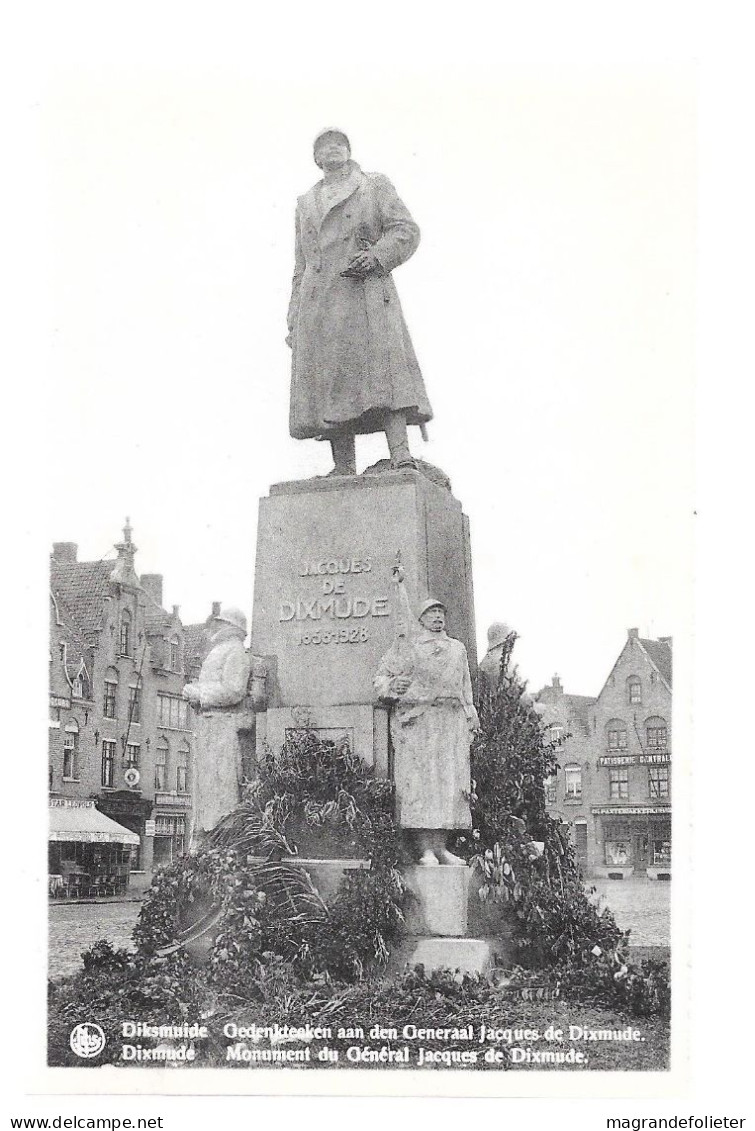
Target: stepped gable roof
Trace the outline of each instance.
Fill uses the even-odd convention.
[[[667,642],[658,640],[639,639],[640,644],[669,687],[672,687],[672,648]]]
[[[73,679],[78,675],[83,662],[87,669],[91,670],[92,651],[77,625],[67,605],[59,593],[53,593],[52,597],[56,611],[56,619],[60,632],[60,636],[66,645],[64,666],[68,680],[72,683]]]
[[[203,660],[207,647],[207,627],[205,623],[191,624],[184,626],[184,648],[187,661],[194,659],[196,656]]]
[[[72,625],[85,635],[100,630],[105,600],[111,595],[111,574],[115,564],[111,561],[103,560],[84,562],[62,563],[52,560],[51,565],[51,587],[61,610],[65,609]]]
[[[145,630],[148,635],[156,635],[160,634],[161,630],[169,626],[171,615],[148,595],[145,610]]]

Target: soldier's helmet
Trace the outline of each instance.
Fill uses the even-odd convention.
[[[440,607],[445,612],[447,607],[440,601],[430,596],[422,605],[419,610],[418,619],[420,619],[426,612],[435,607]]]
[[[242,631],[246,636],[247,630],[247,621],[246,616],[242,610],[236,607],[222,607],[220,612],[214,619],[218,621],[232,625]]]
[[[503,622],[494,622],[489,628],[487,633],[488,643],[488,651],[502,644],[512,632],[511,628]]]

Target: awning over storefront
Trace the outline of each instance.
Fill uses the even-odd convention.
[[[77,801],[66,799],[52,799],[50,803],[49,830],[49,840],[60,842],[89,842],[139,845],[140,839],[137,834],[125,828],[95,808],[94,801]]]

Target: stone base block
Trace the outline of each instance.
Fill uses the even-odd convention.
[[[352,859],[311,859],[296,857],[283,857],[287,862],[295,864],[303,868],[309,875],[313,885],[326,903],[336,897],[339,888],[344,878],[349,872],[369,870],[371,865],[370,860],[356,858]]]
[[[403,868],[402,873],[411,896],[406,909],[407,929],[413,935],[464,936],[468,926],[468,894],[471,872],[466,865],[449,865],[427,866],[418,865]]]
[[[309,858],[297,856],[282,856],[282,862],[295,865],[306,871],[313,885],[326,903],[337,895],[339,887],[347,874],[358,871],[369,871],[371,867],[371,860],[361,858]],[[246,860],[250,864],[263,864],[267,858],[249,855]]]
[[[495,944],[492,940],[474,938],[426,937],[415,937],[407,940],[401,948],[392,955],[391,968],[397,972],[408,966],[413,967],[422,963],[426,973],[442,968],[465,973],[485,974],[493,968],[497,951]]]

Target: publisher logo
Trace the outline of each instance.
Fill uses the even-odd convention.
[[[100,1026],[94,1023],[81,1023],[74,1027],[71,1032],[69,1041],[72,1051],[80,1058],[92,1058],[96,1056],[104,1049],[106,1042],[104,1031]]]

